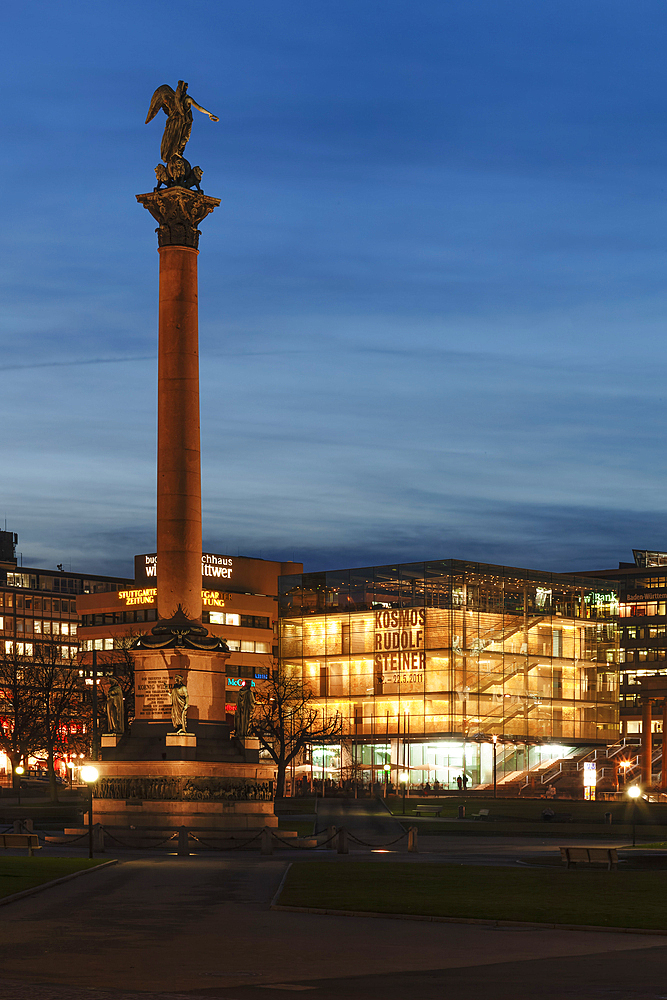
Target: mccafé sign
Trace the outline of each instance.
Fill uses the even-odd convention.
[[[425,668],[424,634],[425,618],[425,609],[412,608],[376,611],[374,624],[375,636],[375,669],[380,672],[384,683],[410,683],[423,680],[423,672]]]

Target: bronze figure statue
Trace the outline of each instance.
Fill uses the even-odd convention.
[[[217,123],[220,119],[197,103],[187,92],[188,84],[180,80],[176,92],[167,83],[158,87],[152,97],[146,121],[146,125],[156,116],[159,110],[163,110],[167,116],[161,147],[161,157],[164,162],[155,168],[158,183],[155,190],[159,190],[163,184],[167,187],[178,186],[190,189],[195,186],[201,191],[199,184],[202,174],[201,167],[192,167],[182,155],[190,136],[193,122],[192,105]]]
[[[189,697],[187,688],[184,679],[181,675],[176,675],[171,690],[171,709],[172,723],[176,734],[181,735],[187,734],[187,716],[189,705]]]
[[[114,676],[110,681],[106,691],[106,707],[109,732],[113,734],[122,735],[124,731],[124,713],[123,694],[122,689],[117,679]]]
[[[239,693],[235,722],[235,733],[237,737],[246,738],[249,734],[256,698],[250,682],[246,680],[241,683],[241,689]]]

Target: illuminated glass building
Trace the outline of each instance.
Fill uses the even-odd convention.
[[[634,563],[620,562],[617,569],[591,571],[591,576],[613,580],[619,589],[619,641],[621,732],[623,736],[638,736],[642,731],[642,687],[649,679],[662,678],[663,689],[667,682],[667,552],[633,549]],[[651,723],[653,733],[662,732],[663,722],[660,713]]]
[[[451,560],[284,576],[280,581],[280,655],[283,668],[301,674],[311,687],[322,713],[343,716],[344,735],[340,747],[315,749],[314,769],[333,778],[365,768],[371,778],[389,761],[394,781],[399,770],[409,768],[411,783],[431,781],[450,787],[464,772],[473,785],[491,782],[494,736],[499,776],[574,752],[574,748],[610,744],[618,738],[617,592],[615,582]]]

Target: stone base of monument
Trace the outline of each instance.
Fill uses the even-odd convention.
[[[111,748],[116,747],[122,737],[117,734],[105,734],[101,736],[101,748]]]
[[[165,736],[166,760],[194,760],[196,755],[197,737],[193,734],[168,734]]]
[[[183,825],[197,836],[208,837],[217,841],[249,839],[266,826],[277,828],[273,799],[275,772],[272,766],[181,759],[176,760],[148,761],[96,761],[100,777],[94,788],[94,820],[128,843],[139,838],[150,847],[150,842],[166,838]]]

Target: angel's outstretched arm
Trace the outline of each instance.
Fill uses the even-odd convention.
[[[193,98],[188,95],[188,99],[191,105],[195,107],[204,114],[208,115],[211,120],[215,122],[219,122],[219,118],[197,103]]]

